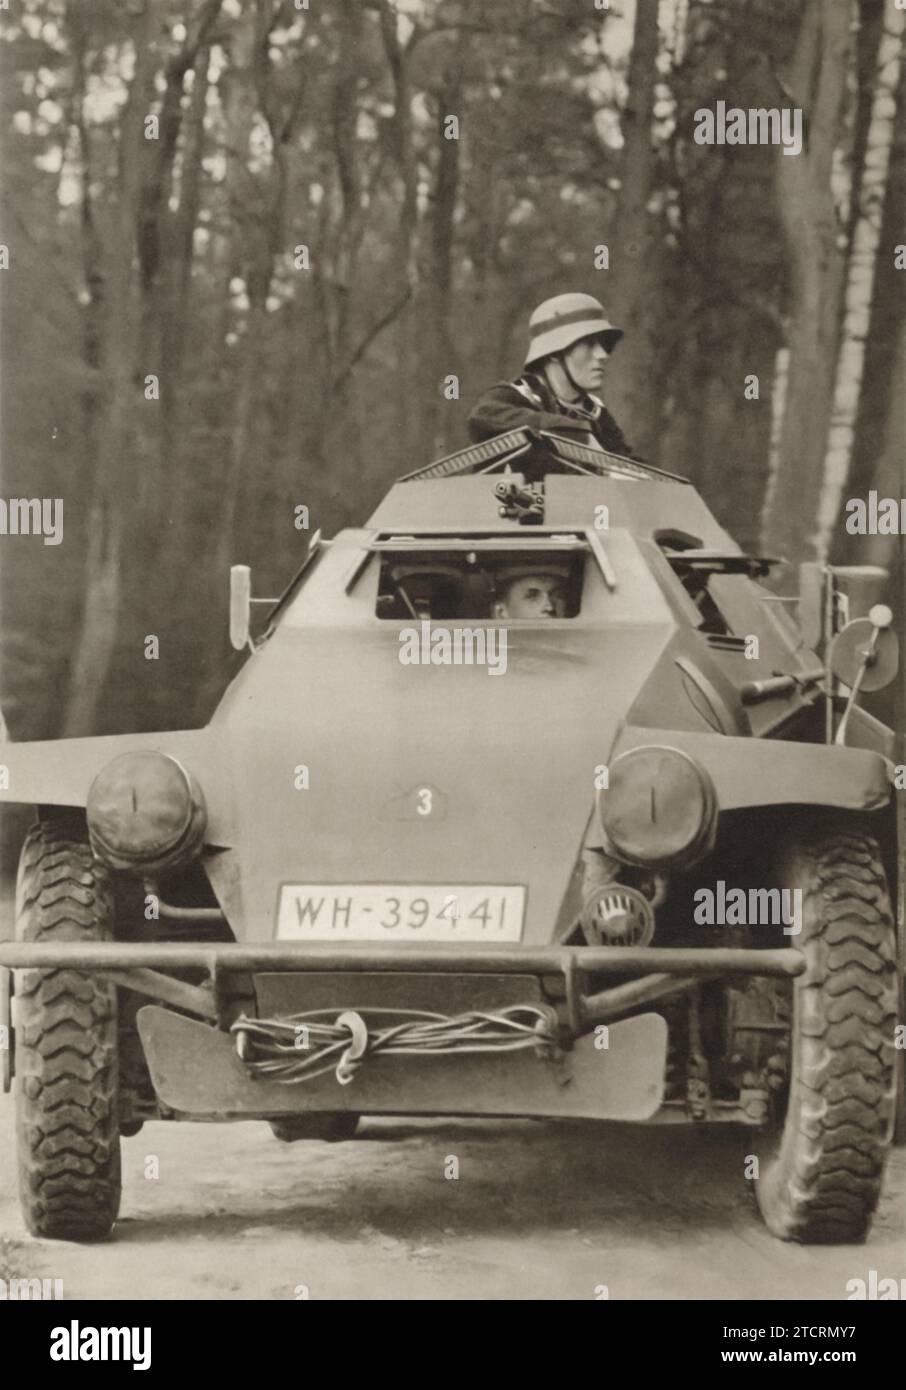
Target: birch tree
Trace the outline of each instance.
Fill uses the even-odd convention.
[[[815,547],[819,558],[826,558],[830,547],[832,529],[838,513],[842,491],[850,471],[863,376],[876,266],[897,110],[897,97],[906,29],[906,11],[887,7],[877,60],[877,71],[846,282],[844,315],[836,373]]]

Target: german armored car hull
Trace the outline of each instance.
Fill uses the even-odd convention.
[[[30,1228],[41,1235],[96,1240],[112,1230],[119,1204],[119,1142],[150,1118],[269,1119],[280,1139],[350,1137],[361,1114],[506,1115],[751,1126],[755,1194],[770,1228],[785,1239],[861,1240],[878,1198],[896,1107],[897,940],[889,894],[895,871],[891,735],[855,698],[888,678],[897,657],[887,609],[842,625],[835,618],[865,575],[829,570],[804,586],[797,628],[776,596],[758,583],[772,561],[743,554],[684,481],[617,457],[517,431],[411,474],[392,489],[366,527],[313,541],[302,567],[256,637],[249,635],[248,571],[233,571],[231,638],[250,653],[206,729],[4,746],[9,799],[34,805],[38,818],[22,849],[15,940],[0,947],[15,1045],[4,1054],[16,1076],[22,1201]],[[543,617],[506,611],[514,575],[556,582],[558,599]]]

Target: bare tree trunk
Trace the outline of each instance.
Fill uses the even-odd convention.
[[[467,51],[467,39],[460,34],[446,69],[439,94],[438,148],[437,167],[431,223],[431,288],[427,330],[429,347],[425,355],[428,369],[423,386],[426,401],[431,403],[426,412],[426,426],[419,443],[419,453],[437,457],[448,450],[452,433],[448,402],[441,397],[441,382],[445,376],[458,371],[451,328],[454,224],[459,182],[459,141],[443,139],[442,121],[447,113],[455,113],[462,119],[464,77]]]
[[[780,212],[791,269],[791,297],[788,340],[790,367],[778,467],[771,503],[766,513],[764,544],[792,560],[812,557],[832,396],[844,278],[844,260],[837,241],[840,231],[831,184],[835,146],[844,99],[851,12],[849,3],[825,5],[822,0],[807,0],[788,81],[790,101],[802,107],[807,136],[801,155],[787,157],[779,147],[775,154]]]
[[[877,460],[871,485],[881,496],[901,498],[906,496],[906,415],[901,394],[895,390],[891,393],[885,425],[883,450]],[[906,542],[902,535],[884,535],[864,537],[859,548],[859,557],[863,562],[888,566],[894,573],[899,551],[901,564]],[[901,319],[893,361],[894,380],[901,383],[906,381],[906,314]],[[904,614],[899,611],[899,629],[902,634]]]
[[[781,347],[776,351],[771,398],[771,426],[769,442],[768,465],[762,512],[762,525],[764,516],[773,504],[774,492],[780,464],[780,453],[786,409],[786,401],[788,385],[790,353],[788,347]]]
[[[288,151],[301,111],[307,73],[301,66],[288,103],[282,102],[279,84],[275,81],[271,53],[271,34],[283,11],[277,0],[257,0],[251,51],[255,104],[267,123],[271,147],[270,168],[254,178],[252,206],[246,208],[244,277],[249,304],[241,361],[234,428],[226,473],[219,554],[223,568],[232,559],[237,518],[251,489],[250,472],[255,468],[256,452],[264,446],[269,420],[262,399],[262,388],[266,380],[266,355],[270,336],[268,328],[268,303],[278,258],[285,249],[286,198],[289,179]]]
[[[774,47],[791,47],[796,30],[779,10],[784,0],[757,0],[719,15],[707,0],[695,0],[673,40],[669,81],[676,105],[676,126],[667,151],[672,164],[669,178],[678,198],[671,228],[677,249],[648,255],[644,327],[658,338],[652,367],[643,373],[652,427],[658,430],[656,458],[696,479],[721,521],[746,543],[755,543],[768,479],[772,418],[770,408],[778,346],[782,336],[783,255],[774,194],[774,152],[769,146],[742,150],[697,146],[692,137],[694,111],[725,93],[739,108],[769,108],[778,98],[776,79],[762,57]]]
[[[188,323],[191,317],[192,274],[194,239],[200,204],[201,167],[204,150],[204,118],[209,87],[208,76],[209,48],[202,48],[197,55],[192,95],[182,159],[179,204],[172,229],[170,261],[167,271],[166,309],[163,330],[162,358],[166,372],[166,382],[162,394],[163,414],[161,434],[160,473],[171,503],[169,523],[173,528],[178,518],[185,514],[184,497],[179,498],[185,409],[184,355]]]
[[[135,71],[120,129],[118,173],[119,200],[107,261],[107,286],[102,357],[106,393],[105,408],[98,432],[98,450],[88,515],[89,534],[85,570],[85,605],[71,668],[64,735],[84,735],[95,727],[98,708],[116,644],[120,599],[120,566],[124,531],[130,520],[121,500],[130,490],[131,432],[135,400],[134,378],[138,327],[132,269],[145,147],[144,124],[155,65],[152,45],[158,22],[157,5],[148,0],[134,29]]]
[[[642,307],[651,303],[650,278],[647,274],[649,233],[647,206],[651,193],[654,159],[652,124],[657,67],[659,3],[652,0],[648,4],[636,3],[633,45],[629,70],[627,102],[620,121],[624,141],[620,169],[620,190],[616,222],[609,242],[610,266],[605,303],[613,322],[627,331],[608,370],[607,402],[637,450],[646,454],[655,431],[651,410],[640,397],[645,390],[654,350],[653,338],[646,328]]]
[[[80,193],[81,255],[86,301],[83,319],[82,348],[83,361],[91,374],[98,374],[101,366],[102,318],[104,287],[101,245],[97,227],[92,186],[95,175],[92,147],[84,111],[88,46],[88,31],[83,27],[85,15],[69,7],[66,18],[72,46],[73,78],[70,101],[69,119],[77,138],[81,168]],[[88,455],[95,453],[99,397],[96,380],[82,392],[82,421]]]
[[[218,568],[223,571],[239,557],[234,553],[235,533],[244,471],[253,465],[252,448],[255,432],[267,296],[273,271],[266,199],[262,198],[264,178],[255,179],[248,168],[249,141],[256,108],[261,106],[260,44],[271,16],[262,12],[269,0],[258,0],[245,10],[233,33],[228,114],[231,152],[231,207],[234,211],[239,272],[244,281],[248,304],[244,332],[237,350],[236,376],[237,384],[231,436],[225,459],[219,498]]]
[[[401,393],[400,406],[400,444],[405,457],[412,457],[417,447],[418,433],[416,416],[412,409],[412,389],[417,376],[417,328],[410,300],[418,291],[418,270],[416,257],[417,205],[417,168],[411,130],[409,64],[409,52],[399,39],[396,9],[386,0],[380,0],[379,11],[382,39],[394,89],[394,108],[392,122],[394,153],[402,185],[399,217],[396,239],[396,294],[400,315],[397,337],[398,351],[398,379]]]
[[[356,91],[361,65],[364,15],[358,0],[341,0],[340,43],[333,93],[331,123],[340,210],[330,231],[332,245],[328,253],[331,287],[320,289],[333,366],[322,402],[315,451],[322,459],[337,454],[332,464],[332,494],[347,507],[362,474],[362,438],[344,428],[344,421],[355,414],[353,371],[372,343],[394,323],[398,328],[399,368],[411,391],[415,358],[409,318],[402,316],[416,287],[415,235],[417,224],[417,171],[411,133],[410,94],[406,46],[399,39],[396,10],[385,0],[377,0],[381,37],[394,88],[394,106],[390,119],[394,155],[403,186],[395,240],[395,273],[391,274],[384,304],[375,311],[370,323],[357,324],[354,289],[365,226],[363,178],[356,131],[357,115]],[[411,410],[403,423],[411,427]]]

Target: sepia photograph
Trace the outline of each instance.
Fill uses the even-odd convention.
[[[588,1301],[632,1304],[644,1337],[648,1305],[700,1320],[705,1361],[868,1365],[894,1324],[854,1305],[906,1297],[906,0],[0,0],[0,1303],[27,1303],[38,1361],[180,1367],[151,1335],[223,1302],[438,1302]]]

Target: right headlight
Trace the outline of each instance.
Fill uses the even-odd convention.
[[[621,754],[609,767],[609,787],[597,792],[598,815],[608,843],[614,854],[627,863],[642,866],[681,866],[693,863],[704,855],[712,842],[717,813],[717,797],[709,774],[689,755],[671,746],[645,745]]]

